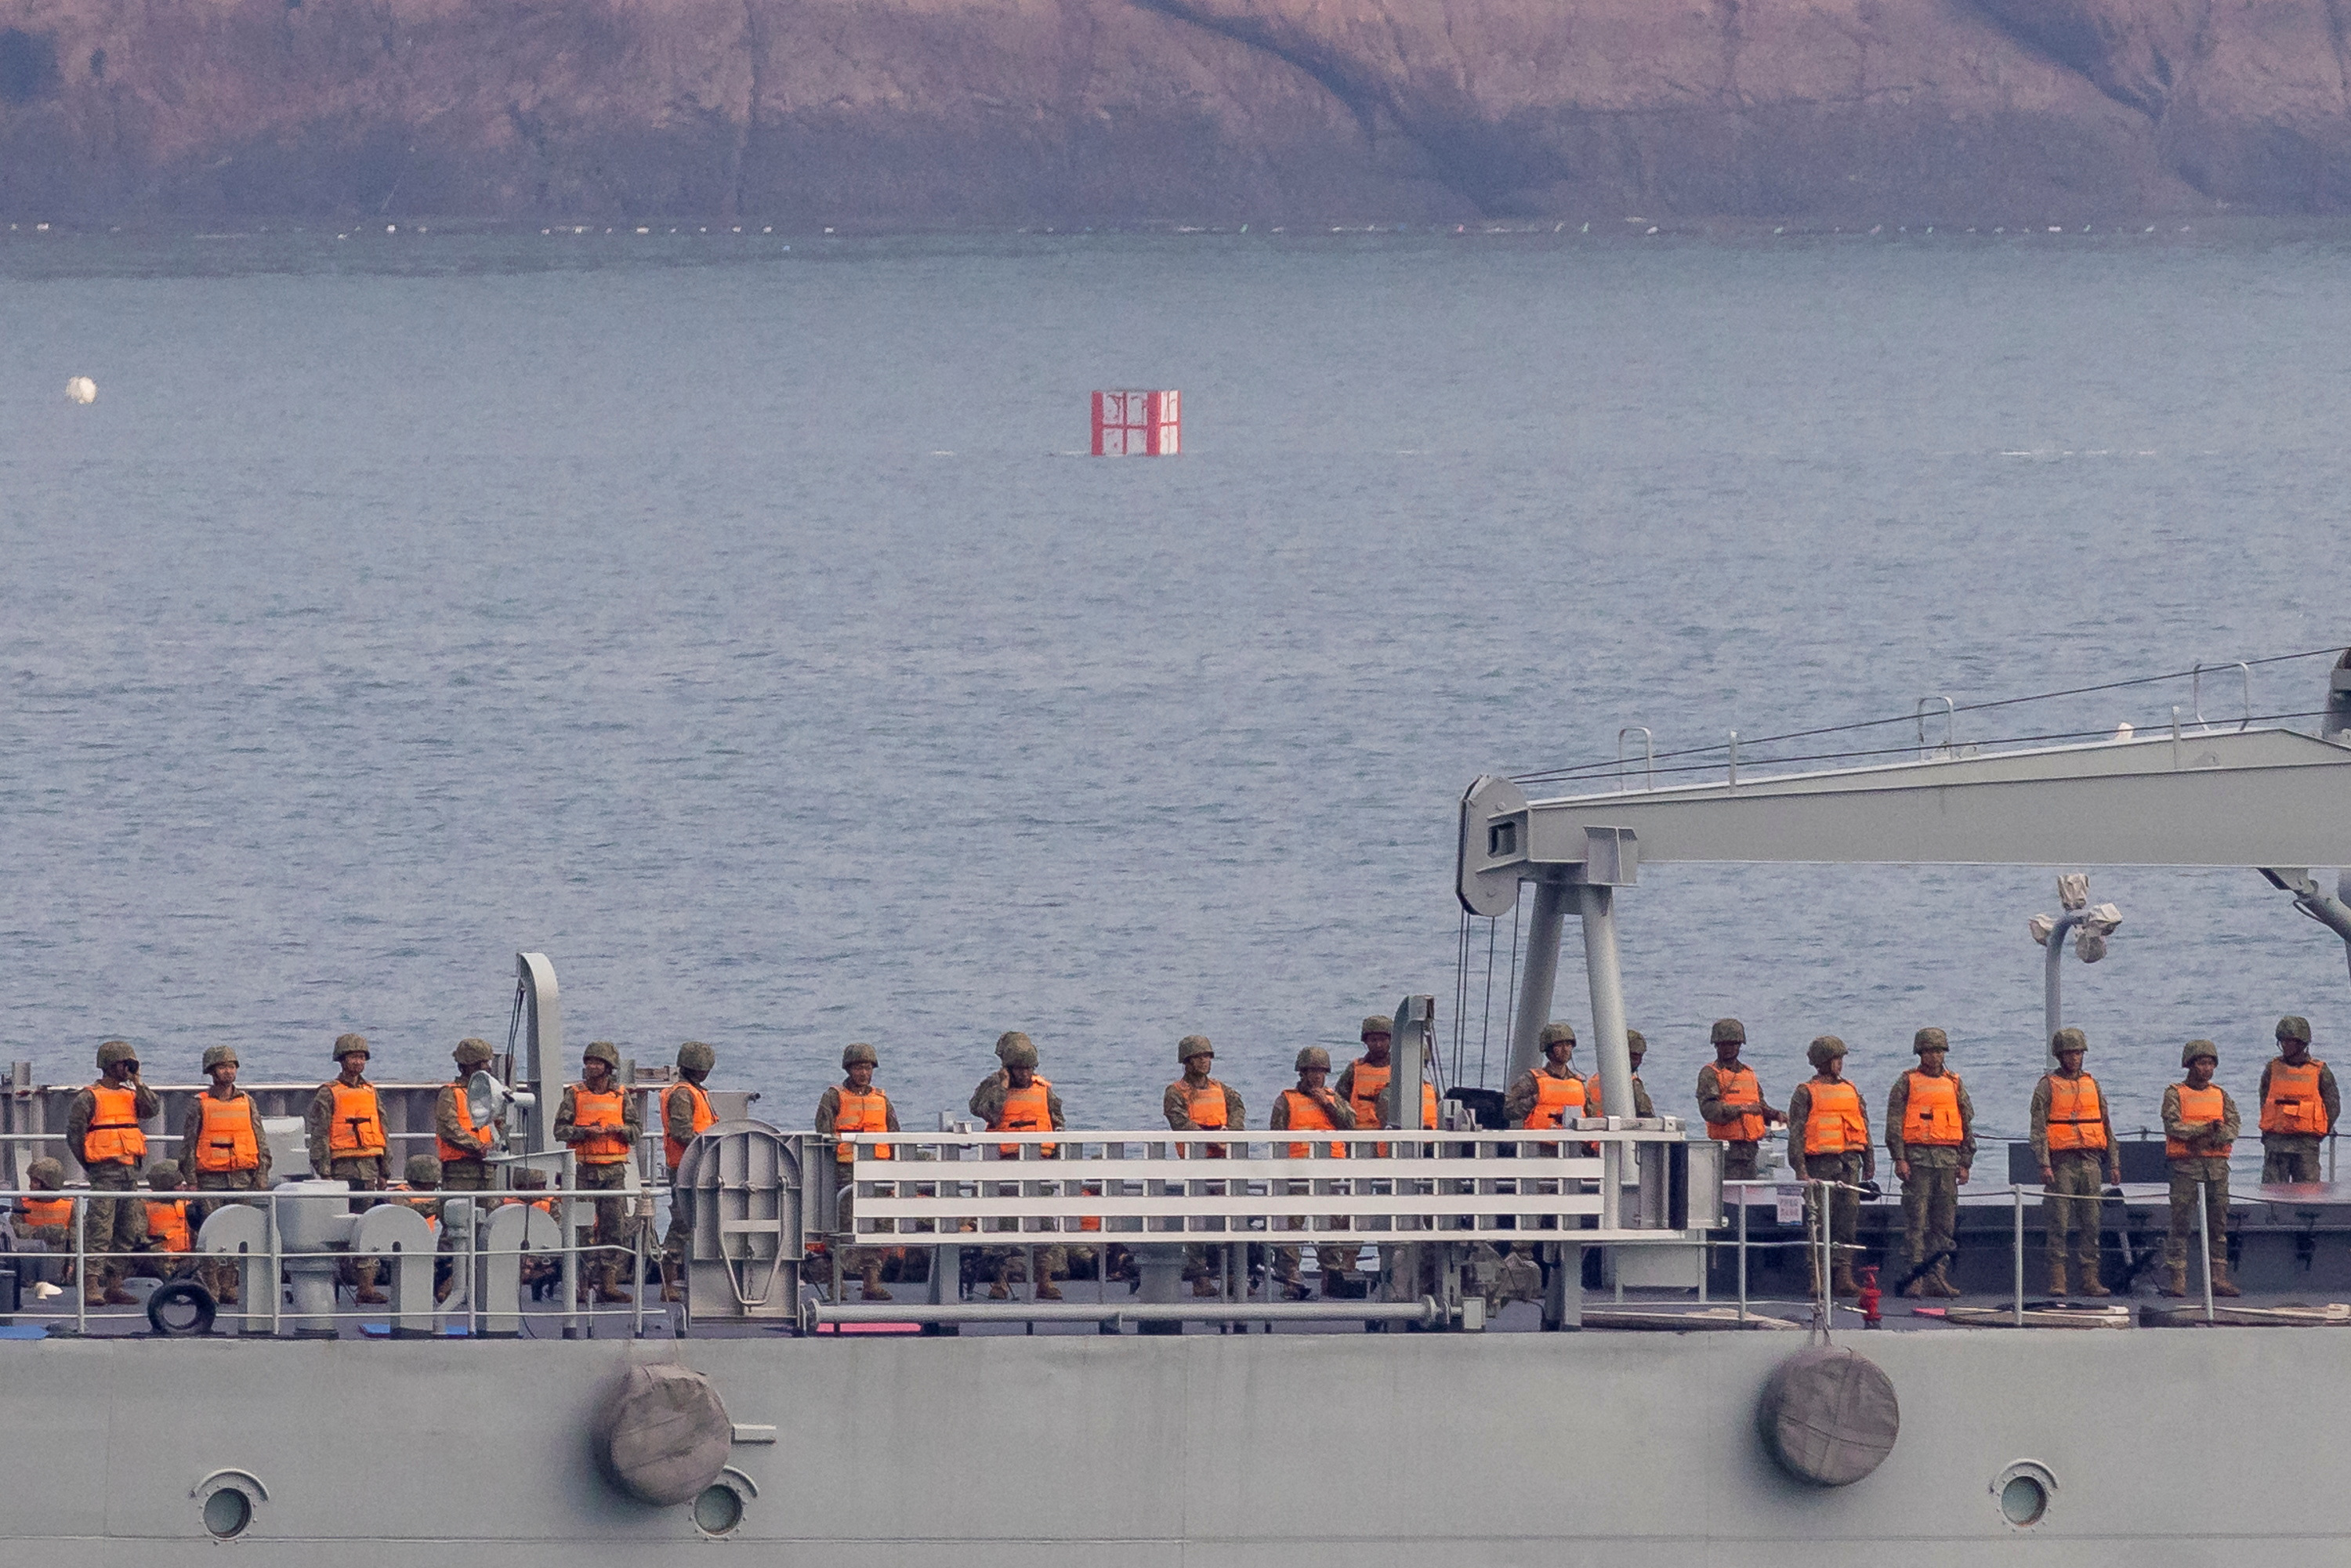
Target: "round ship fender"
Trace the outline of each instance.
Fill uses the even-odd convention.
[[[1782,1361],[1766,1382],[1758,1406],[1757,1423],[1764,1448],[1785,1472],[1809,1485],[1830,1488],[1854,1484],[1870,1475],[1893,1449],[1900,1426],[1898,1401],[1890,1377],[1877,1365],[1853,1350],[1823,1343],[1802,1350]]]
[[[716,1480],[726,1466],[732,1442],[732,1424],[716,1387],[703,1375],[681,1364],[632,1366],[617,1383],[598,1411],[592,1435],[596,1463],[606,1478],[630,1496],[653,1506],[672,1506],[690,1501]]]

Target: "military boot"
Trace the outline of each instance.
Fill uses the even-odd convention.
[[[2242,1292],[2230,1279],[2226,1260],[2222,1259],[2215,1259],[2211,1264],[2212,1291],[2213,1296],[2233,1298],[2241,1296]]]
[[[2112,1292],[2103,1282],[2098,1263],[2094,1260],[2084,1260],[2079,1267],[2080,1281],[2079,1291],[2083,1296],[2092,1298],[2104,1298],[2111,1296]]]
[[[383,1305],[389,1303],[389,1297],[377,1287],[379,1266],[375,1259],[360,1259],[355,1264],[355,1276],[356,1282],[355,1301],[360,1305]]]
[[[1922,1274],[1909,1280],[1900,1287],[1899,1294],[1905,1298],[1918,1299],[1926,1297],[1928,1293],[1926,1276]]]
[[[1947,1265],[1938,1261],[1932,1270],[1929,1278],[1929,1288],[1933,1294],[1945,1299],[1956,1299],[1963,1294],[1961,1289],[1952,1282],[1946,1270]]]
[[[1858,1298],[1859,1288],[1854,1275],[1852,1262],[1840,1258],[1834,1266],[1832,1279],[1833,1294],[1839,1299]]]
[[[1063,1300],[1063,1292],[1050,1277],[1040,1281],[1032,1293],[1034,1301],[1055,1301]],[[889,1299],[885,1293],[881,1299]]]
[[[2067,1263],[2062,1260],[2053,1260],[2049,1265],[2048,1291],[2053,1297],[2063,1298],[2071,1293]]]
[[[2161,1296],[2168,1298],[2183,1298],[2187,1295],[2186,1269],[2184,1262],[2166,1262],[2164,1280],[2158,1292]]]
[[[867,1261],[860,1271],[862,1299],[870,1301],[891,1301],[894,1297],[884,1288],[881,1276],[881,1268],[878,1262]]]

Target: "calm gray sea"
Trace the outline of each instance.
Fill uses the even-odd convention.
[[[423,234],[0,236],[0,1054],[78,1081],[99,1039],[131,1037],[161,1079],[189,1080],[203,1045],[235,1042],[253,1075],[323,1077],[334,1033],[369,1033],[381,1077],[437,1075],[460,1035],[504,1036],[517,949],[555,957],[574,1040],[611,1036],[647,1059],[699,1037],[778,1120],[801,1125],[846,1041],[872,1040],[909,1118],[961,1103],[1005,1028],[1030,1032],[1079,1123],[1148,1124],[1179,1035],[1207,1032],[1259,1121],[1300,1043],[1348,1044],[1359,1016],[1434,991],[1449,1047],[1459,921],[1450,885],[1455,800],[1472,776],[1614,756],[1620,726],[1652,726],[1663,748],[2050,689],[2351,640],[2342,517],[2351,478],[2351,235],[2167,232],[1698,238],[1502,235],[1006,236],[981,240]],[[1742,1015],[1775,1097],[1815,1033],[1844,1035],[1874,1102],[1921,1022],[1945,1026],[1987,1128],[2017,1132],[2038,1060],[2041,958],[2023,925],[2055,898],[2043,871],[1649,868],[1622,906],[1629,990],[1660,1102],[1685,1110],[1710,1019]],[[2093,878],[2126,917],[2108,961],[2067,979],[2124,1120],[2148,1118],[2189,1036],[2221,1040],[2224,1081],[2246,1102],[2277,1013],[2311,1014],[2324,1056],[2351,1023],[2343,946],[2251,874],[2134,871]],[[1082,457],[1091,388],[1180,387],[1187,452],[1172,462]],[[1959,738],[2168,720],[2184,683],[1961,719]],[[2316,707],[2323,661],[2262,667],[2257,712]],[[1466,1068],[1475,1078],[1487,1027],[1472,1005]]]

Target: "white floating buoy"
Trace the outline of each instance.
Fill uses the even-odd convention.
[[[385,227],[385,233],[390,234],[397,233],[397,225],[389,224]]]
[[[78,404],[87,405],[94,402],[97,393],[95,382],[91,378],[85,376],[76,376],[69,379],[66,387],[66,395],[68,401]]]

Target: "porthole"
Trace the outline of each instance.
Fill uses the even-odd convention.
[[[251,1523],[253,1513],[252,1500],[246,1491],[234,1486],[224,1486],[213,1491],[204,1500],[202,1511],[203,1521],[207,1531],[217,1539],[230,1539],[243,1533]]]
[[[2022,1459],[2005,1468],[1993,1480],[1991,1489],[2004,1521],[2014,1529],[2024,1530],[2036,1526],[2045,1518],[2057,1488],[2053,1473],[2038,1462]]]
[[[723,1536],[732,1533],[741,1524],[744,1510],[742,1495],[732,1486],[722,1481],[705,1488],[696,1497],[693,1505],[693,1517],[696,1527],[708,1536]]]

